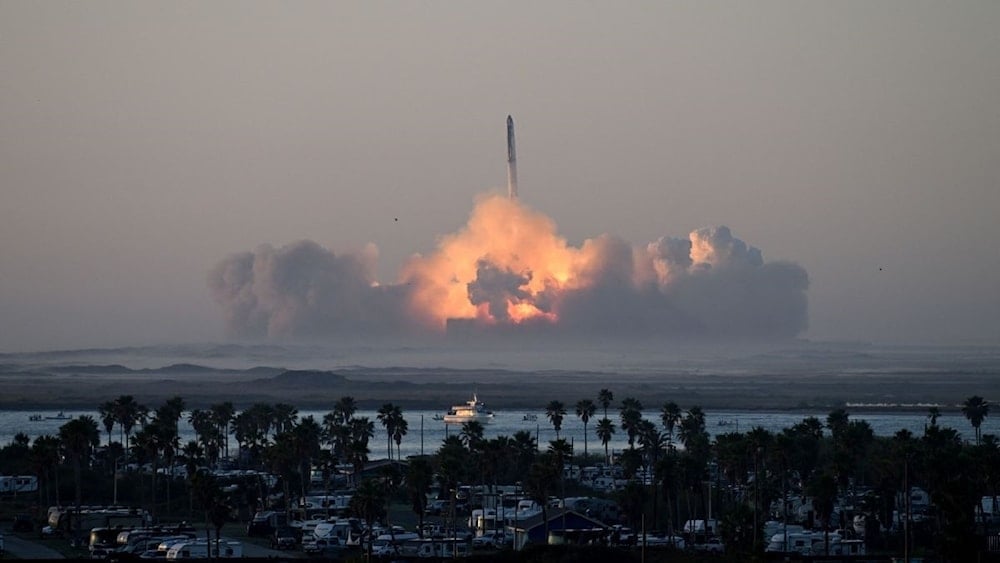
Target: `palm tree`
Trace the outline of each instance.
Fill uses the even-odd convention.
[[[608,408],[614,400],[614,396],[612,392],[608,389],[601,389],[598,394],[598,403],[602,406],[604,413],[604,418],[607,418],[607,414]]]
[[[470,452],[474,452],[480,449],[480,446],[484,439],[485,429],[482,423],[476,420],[471,420],[462,424],[461,430],[459,436],[465,446]]]
[[[91,416],[80,416],[62,425],[59,430],[59,438],[65,457],[72,462],[74,472],[76,515],[76,535],[81,534],[79,517],[82,503],[82,487],[81,470],[84,463],[89,466],[91,453],[100,443],[100,432],[96,422]]]
[[[838,408],[828,414],[827,419],[827,426],[830,430],[833,438],[835,442],[839,441],[842,435],[847,428],[849,421],[849,415],[845,409]]]
[[[589,399],[581,399],[576,405],[576,414],[582,421],[584,425],[584,436],[585,442],[584,457],[588,455],[587,438],[588,434],[587,429],[588,423],[590,419],[596,412],[596,405]]]
[[[351,436],[354,441],[360,441],[367,447],[370,440],[374,435],[374,423],[366,417],[350,418],[350,424]]]
[[[322,429],[313,416],[306,416],[290,430],[294,440],[294,447],[298,461],[298,470],[300,478],[301,493],[303,498],[311,481],[311,471],[313,464],[313,460],[318,458],[320,453]]]
[[[156,412],[156,418],[161,421],[159,428],[162,433],[162,450],[165,456],[169,470],[168,474],[166,496],[167,509],[169,512],[171,499],[171,486],[174,475],[174,459],[180,448],[178,423],[183,413],[185,407],[183,398],[175,396],[165,402]]]
[[[621,429],[627,433],[630,449],[634,447],[639,423],[642,419],[642,403],[637,399],[630,397],[623,399],[620,409]]]
[[[556,455],[549,453],[540,454],[532,465],[524,482],[524,489],[528,496],[542,507],[545,537],[548,537],[548,520],[547,513],[548,499],[560,479],[561,473],[557,464]]]
[[[668,441],[672,443],[675,428],[679,423],[682,417],[681,409],[675,402],[671,401],[664,404],[661,410],[661,421],[668,434]]]
[[[350,507],[352,512],[363,519],[367,525],[367,529],[371,530],[375,521],[383,518],[385,514],[386,495],[381,483],[373,479],[366,479],[356,487],[355,493],[351,496]],[[369,560],[371,553],[371,539],[370,537],[366,547]]]
[[[370,451],[367,444],[367,440],[356,439],[352,439],[347,446],[346,455],[347,462],[351,464],[353,469],[352,478],[355,485],[357,485],[360,474],[368,460],[368,455]]]
[[[357,405],[353,397],[349,396],[344,396],[339,399],[335,405],[332,413],[335,419],[342,424],[347,424],[357,410]]]
[[[229,459],[228,441],[230,430],[230,425],[235,415],[235,409],[232,402],[226,401],[221,403],[211,405],[209,409],[212,414],[212,417],[217,427],[218,435],[221,439],[221,445],[222,456]]]
[[[35,438],[31,448],[29,456],[40,483],[45,484],[46,504],[49,504],[50,493],[55,492],[55,505],[60,505],[58,470],[60,459],[60,443],[57,437],[49,435],[43,435]]]
[[[273,407],[273,423],[275,435],[284,432],[290,431],[298,419],[298,410],[294,406],[283,403],[276,403]]]
[[[399,408],[391,403],[384,403],[377,412],[377,419],[386,430],[387,446],[387,459],[392,460],[392,437],[395,431],[396,418],[393,412]]]
[[[423,534],[423,519],[425,511],[427,507],[427,493],[433,483],[433,468],[426,458],[421,457],[411,459],[408,467],[405,481],[411,504],[412,509],[417,516],[419,521],[419,525],[418,529],[421,535]]]
[[[115,399],[115,417],[124,437],[124,444],[127,457],[129,450],[129,442],[132,431],[138,423],[146,417],[148,410],[145,406],[140,404],[130,395],[123,395]]]
[[[291,481],[294,474],[300,470],[297,466],[301,459],[297,450],[296,438],[291,430],[276,435],[274,441],[263,449],[263,458],[269,471],[279,476],[283,487],[283,498],[286,514],[290,518]]]
[[[341,422],[338,414],[334,412],[325,414],[323,419],[324,437],[329,445],[335,458],[340,459],[344,457],[349,442],[351,437],[351,431],[350,426],[346,423]]]
[[[213,463],[218,461],[221,449],[219,427],[218,420],[212,411],[195,409],[190,412],[188,420],[195,432],[198,439],[208,460]]]
[[[933,406],[928,409],[928,413],[927,417],[931,426],[936,426],[937,422],[941,415],[940,408]]]
[[[981,425],[984,419],[988,416],[990,404],[980,396],[971,396],[963,403],[962,410],[963,415],[969,420],[975,431],[976,442],[977,446],[981,444]]]
[[[209,471],[198,471],[191,477],[191,484],[194,496],[198,501],[204,512],[206,535],[208,547],[208,558],[213,559],[212,544],[218,545],[222,528],[224,525],[231,510],[227,500],[214,476]],[[212,542],[210,525],[216,530],[216,542]]]
[[[546,416],[554,428],[558,439],[560,435],[561,425],[566,412],[563,403],[557,400],[554,400],[549,402],[546,408]]]
[[[829,530],[830,520],[834,510],[838,491],[836,479],[829,472],[824,472],[813,479],[806,487],[806,493],[813,498],[813,507],[816,512],[816,514],[823,523],[824,533],[825,553],[829,555]]]
[[[606,417],[599,420],[596,427],[596,433],[604,446],[606,455],[606,463],[610,463],[610,458],[608,449],[608,445],[615,433],[616,428],[613,422],[608,418]]]
[[[116,422],[116,413],[115,415],[116,406],[114,401],[108,401],[101,404],[98,408],[98,415],[108,435],[108,445],[110,445],[112,439],[111,436],[112,431]]]
[[[408,432],[408,421],[403,417],[401,412],[399,412],[397,417],[393,434],[393,440],[395,441],[397,449],[397,459],[401,461],[401,456],[400,452],[402,439]]]

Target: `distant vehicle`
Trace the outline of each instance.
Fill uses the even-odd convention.
[[[248,523],[247,530],[247,535],[252,537],[255,536],[271,536],[277,528],[288,525],[287,518],[284,513],[273,511],[262,511],[255,514],[252,520]]]
[[[38,492],[38,481],[37,476],[20,475],[14,476],[0,476],[0,494],[16,494]]]
[[[494,530],[489,530],[484,532],[481,536],[474,537],[472,540],[472,545],[473,549],[491,549],[496,547],[502,543],[504,535],[502,531]]]
[[[433,500],[430,504],[428,504],[425,510],[426,514],[433,515],[441,515],[450,511],[450,501],[443,499]]]
[[[645,539],[646,545],[648,547],[671,547],[675,549],[682,550],[686,548],[686,542],[684,538],[679,536],[661,535],[647,535]]]
[[[97,528],[134,528],[148,525],[150,521],[150,516],[145,510],[134,508],[82,507],[78,516],[74,508],[50,507],[48,513],[48,527],[42,533],[57,534],[75,530],[87,531]]]
[[[205,559],[209,557],[208,550],[209,545],[207,541],[203,540],[189,542],[184,542],[177,544],[170,548],[166,555],[166,560],[189,559]],[[243,557],[243,548],[240,542],[223,540],[218,542],[212,541],[212,557],[227,558],[239,558]]]
[[[718,538],[708,538],[703,542],[697,542],[692,545],[693,549],[697,552],[721,554],[725,552],[725,547],[722,541]]]
[[[281,550],[288,549],[294,549],[298,541],[298,537],[294,529],[289,526],[281,526],[274,531],[271,540],[271,548]]]
[[[416,554],[418,558],[434,558],[443,559],[459,557],[466,557],[470,556],[470,548],[468,543],[464,541],[450,541],[446,539],[442,540],[423,541],[419,544]]]

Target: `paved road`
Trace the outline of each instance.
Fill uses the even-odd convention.
[[[33,541],[24,539],[8,534],[4,534],[6,552],[14,557],[21,559],[63,559],[62,554],[40,543]]]

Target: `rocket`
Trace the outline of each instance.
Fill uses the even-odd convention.
[[[508,195],[510,200],[516,200],[518,196],[517,178],[516,157],[514,129],[514,125],[512,117],[508,114],[507,121],[507,149],[508,155],[507,164],[508,186]]]

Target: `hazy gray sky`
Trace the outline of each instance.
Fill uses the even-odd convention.
[[[379,279],[391,283],[408,255],[433,249],[435,241],[464,223],[478,194],[505,185],[505,117],[511,112],[517,121],[520,186],[522,201],[551,217],[572,244],[607,232],[637,244],[721,224],[772,260],[794,260],[810,274],[808,339],[1000,344],[1000,3],[920,1],[668,3],[499,2],[495,3],[261,2],[2,2],[0,12],[0,350],[223,339],[225,322],[205,283],[210,268],[231,253],[310,239],[339,252],[377,244]]]

